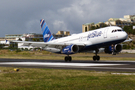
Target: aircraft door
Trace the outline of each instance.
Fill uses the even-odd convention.
[[[104,38],[107,38],[107,34],[108,28],[104,29]]]

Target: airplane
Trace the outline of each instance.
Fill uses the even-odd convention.
[[[65,56],[65,61],[72,61],[72,57],[69,55],[81,52],[93,51],[94,49],[95,53],[95,56],[93,56],[93,60],[95,61],[99,61],[100,60],[100,56],[97,55],[100,49],[103,48],[105,53],[109,53],[115,54],[121,51],[122,49],[122,45],[119,43],[126,42],[128,35],[121,27],[115,26],[110,26],[94,30],[82,33],[77,34],[73,34],[73,35],[56,39],[54,38],[49,29],[47,25],[47,24],[44,19],[41,19],[40,22],[41,27],[43,35],[43,38],[44,42],[40,42],[22,41],[14,41],[12,42],[23,43],[26,45],[29,45],[37,47],[42,47],[42,49],[55,53],[64,54],[68,56]]]

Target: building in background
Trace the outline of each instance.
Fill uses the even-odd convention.
[[[22,37],[21,38],[25,41],[43,41],[43,35],[41,34],[31,33],[27,33],[29,34],[22,34]],[[19,38],[18,37],[18,39],[19,39]]]
[[[125,19],[129,19],[132,23],[135,23],[135,15],[125,15],[124,17]]]
[[[12,41],[17,39],[15,38],[19,38],[23,36],[20,34],[10,35],[6,34],[5,37],[0,38],[0,41],[6,41],[4,40]]]
[[[94,27],[94,23],[85,23],[87,24],[83,24],[82,27],[82,32],[86,32],[91,30],[90,29],[93,25]]]
[[[131,23],[135,23],[135,15],[124,15],[124,18],[113,18],[107,19],[109,20],[104,23],[108,25],[109,25],[109,21],[110,23],[110,24],[115,26],[119,26],[123,28],[125,26],[129,26],[133,24]]]
[[[70,35],[70,32],[68,31],[59,31],[55,34],[53,34],[54,38],[58,39],[57,38],[65,37]]]
[[[124,15],[124,18],[111,18],[107,20],[109,21],[104,22],[100,22],[96,24],[92,23],[87,23],[82,25],[82,32],[86,32],[92,30],[93,29],[92,26],[93,28],[93,26],[98,28],[102,27],[106,25],[109,26],[111,24],[113,26],[119,26],[123,28],[125,26],[129,26],[133,24],[131,23],[135,23],[135,15]],[[92,29],[91,29],[91,28],[92,28]]]
[[[110,24],[114,26],[119,26],[123,28],[124,26],[128,26],[132,25],[133,22],[129,19],[123,18],[110,18],[109,20],[104,23],[107,25],[109,25]]]
[[[43,35],[41,34],[31,33],[27,33],[29,34],[13,34],[15,35],[6,34],[5,37],[0,38],[0,44],[4,44],[6,46],[10,46],[8,45],[13,44],[15,43],[9,41],[13,41],[15,40],[24,41],[37,41],[35,42],[39,41],[37,42],[43,42]],[[54,34],[53,33],[54,38],[58,38],[68,36],[70,35],[70,32],[68,31],[58,31],[58,33]],[[26,49],[36,48],[40,48],[38,47],[34,47],[30,45],[28,46],[24,45],[24,43],[18,43],[18,48],[24,48],[22,49],[28,48]]]
[[[100,22],[94,25],[94,26],[98,28],[103,27],[107,26],[106,25],[104,22]]]

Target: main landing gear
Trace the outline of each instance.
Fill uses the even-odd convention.
[[[98,49],[94,51],[96,51],[95,55],[96,54],[94,57],[93,55],[93,61],[99,61],[100,60],[100,56],[97,55],[97,53],[100,51]],[[71,62],[72,61],[72,57],[68,55],[69,56],[65,56],[65,61],[68,62],[68,61]]]
[[[93,61],[97,61],[95,60],[99,61],[100,60],[100,56],[96,55],[97,56],[93,56]]]
[[[66,63],[67,61],[71,62],[72,61],[72,57],[70,56],[66,56],[65,59]]]
[[[97,53],[100,51],[98,49],[94,51],[96,51],[95,55],[96,54],[94,57],[93,55],[93,61],[97,61],[95,60],[99,61],[100,60],[100,56],[97,55]]]

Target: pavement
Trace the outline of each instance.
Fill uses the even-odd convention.
[[[27,59],[0,59],[0,66],[7,67],[14,67],[21,68],[19,67],[28,68],[46,68],[61,69],[70,69],[85,70],[103,71],[110,71],[125,72],[135,72],[135,61],[109,61],[111,60],[106,61],[102,60],[103,61],[91,61],[85,60],[87,61],[81,60],[75,60],[71,62],[66,62],[63,60],[43,60]]]

